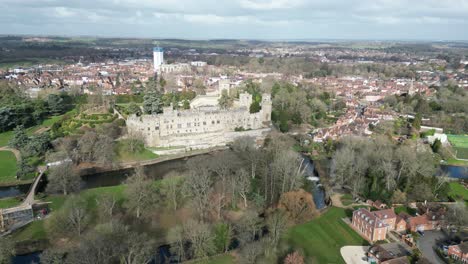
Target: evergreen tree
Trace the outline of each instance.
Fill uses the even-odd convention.
[[[65,109],[63,102],[63,98],[59,95],[55,94],[49,94],[49,95],[47,98],[47,102],[48,108],[51,114],[56,115],[57,115],[63,112]]]
[[[27,145],[29,140],[29,138],[27,135],[23,125],[20,125],[16,127],[13,132],[14,133],[13,137],[9,142],[9,146],[16,149],[20,149]]]
[[[162,113],[163,109],[162,110],[163,105],[162,101],[162,97],[160,93],[152,91],[151,91],[146,94],[145,93],[143,105],[144,113],[149,114],[153,114]]]

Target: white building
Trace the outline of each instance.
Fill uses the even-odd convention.
[[[191,66],[198,67],[203,67],[207,65],[207,62],[201,61],[192,61],[191,64]]]
[[[164,58],[164,53],[163,48],[155,47],[153,49],[153,56],[154,72],[158,72],[159,71],[159,67],[163,64]]]

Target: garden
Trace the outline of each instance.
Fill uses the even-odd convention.
[[[450,134],[448,135],[447,136],[449,141],[452,145],[454,150],[455,150],[457,158],[462,159],[468,159],[468,135],[456,135]]]

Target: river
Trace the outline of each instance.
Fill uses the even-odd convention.
[[[441,171],[448,174],[450,178],[467,179],[468,179],[468,167],[459,166],[445,165],[441,165]]]
[[[113,171],[91,174],[82,176],[84,189],[119,185],[123,183],[128,177],[132,173],[133,169],[122,169]],[[147,175],[155,180],[164,178],[167,174],[184,174],[187,170],[186,163],[191,158],[182,158],[180,159],[170,160],[155,164],[145,166],[144,169]],[[314,201],[317,209],[321,209],[325,207],[325,193],[319,182],[314,181],[307,185],[308,188],[310,186]],[[0,197],[8,197],[22,195],[28,191],[29,185],[18,187],[8,187],[8,189],[4,189],[0,188]],[[35,252],[27,255],[16,256],[12,259],[14,264],[24,264],[37,263],[40,252]],[[152,263],[167,263],[167,258],[169,255],[168,246],[161,246],[158,250]],[[304,166],[306,166],[305,177],[317,177],[313,161],[304,155]],[[201,154],[204,156],[209,157],[217,154],[216,152],[209,154]],[[41,186],[42,190],[45,186]]]

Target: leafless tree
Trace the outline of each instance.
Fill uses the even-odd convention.
[[[242,247],[240,251],[240,257],[242,262],[241,263],[251,264],[256,263],[257,258],[262,255],[264,247],[263,243],[260,241],[256,241]]]
[[[78,191],[81,185],[81,179],[71,162],[64,161],[58,165],[51,168],[48,177],[48,182],[46,191],[49,193],[55,193],[60,192],[64,194],[62,195],[67,195],[71,192]]]
[[[152,181],[147,179],[143,167],[136,167],[133,175],[126,180],[127,187],[126,189],[127,199],[126,206],[135,213],[137,218],[140,218],[142,207],[147,209],[154,203],[154,191],[152,185]]]
[[[214,244],[214,237],[210,226],[205,223],[192,220],[188,220],[184,225],[184,232],[186,235],[186,237],[191,244],[192,253],[195,258],[204,258],[208,256],[213,253],[214,253],[215,249]]]
[[[206,212],[210,205],[210,200],[209,200],[213,183],[210,171],[208,170],[207,165],[205,161],[202,157],[195,157],[187,162],[187,165],[190,170],[184,181],[184,189],[186,194],[191,197],[195,207],[202,220],[205,216]]]
[[[162,181],[161,188],[161,192],[164,196],[172,210],[176,211],[178,208],[179,203],[182,197],[182,193],[180,190],[184,180],[178,177],[170,177],[172,178],[167,178]]]
[[[247,200],[247,196],[250,190],[251,186],[251,184],[249,176],[246,170],[245,170],[241,168],[236,173],[234,179],[235,177],[235,182],[233,182],[234,186],[236,187],[236,191],[241,197],[242,198],[244,203],[244,207],[247,208],[248,205]]]
[[[276,210],[276,211],[269,215],[266,221],[269,233],[268,236],[270,242],[273,247],[277,246],[281,238],[287,227],[287,217],[286,213],[282,210]]]
[[[181,262],[185,260],[185,243],[186,241],[183,227],[181,226],[176,226],[168,230],[167,237],[168,244],[169,242],[171,246],[170,249],[171,253],[178,257],[178,260]]]
[[[108,220],[112,219],[113,216],[117,205],[117,199],[115,195],[111,194],[105,194],[101,196],[99,196],[96,200],[99,210],[100,213],[104,219]]]
[[[236,226],[236,230],[242,239],[241,243],[245,244],[249,243],[254,240],[259,231],[261,227],[261,220],[256,212],[252,210],[247,210]]]

